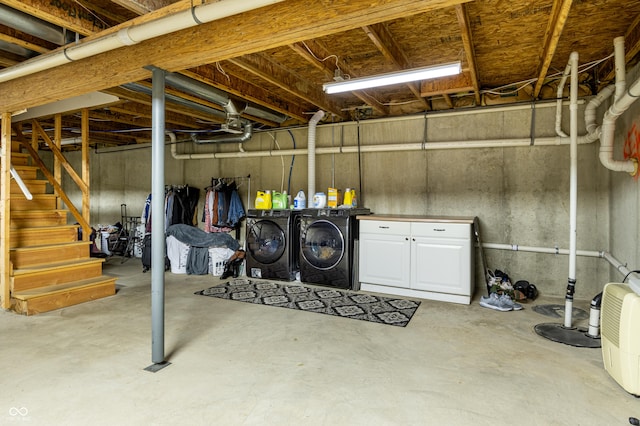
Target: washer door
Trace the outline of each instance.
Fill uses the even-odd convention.
[[[286,249],[286,235],[282,228],[276,223],[270,220],[258,220],[251,223],[247,235],[247,246],[251,256],[257,261],[263,264],[271,264],[279,260],[282,256]]]
[[[326,220],[316,220],[303,227],[303,232],[301,238],[301,253],[306,262],[318,269],[325,270],[331,269],[338,265],[344,256],[345,252],[345,243],[343,235],[335,224]]]

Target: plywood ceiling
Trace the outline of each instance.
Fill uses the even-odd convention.
[[[613,80],[613,39],[624,35],[627,66],[637,63],[640,49],[640,3],[636,0],[321,0],[316,1],[288,0],[279,3],[85,59],[42,72],[0,83],[0,111],[12,112],[99,90],[119,97],[119,102],[90,110],[90,143],[95,146],[136,144],[150,141],[151,118],[150,65],[209,86],[231,99],[243,113],[241,119],[263,129],[305,124],[314,112],[322,108],[331,122],[382,117],[555,98],[557,81],[572,51],[580,53],[582,95],[594,94]],[[122,27],[150,21],[190,7],[192,0],[0,0],[0,70],[73,44],[86,42]],[[226,120],[224,107],[211,97],[167,85],[167,128],[186,137],[197,132],[219,132]],[[332,95],[322,93],[322,84],[333,80],[337,70],[351,78],[461,60],[465,72],[459,77]],[[77,135],[81,120],[76,110],[62,116],[63,138]],[[34,28],[47,23],[71,42],[45,40]],[[40,117],[43,128],[53,128],[52,117]],[[28,24],[18,24],[13,13],[23,14]],[[20,124],[23,132],[30,133],[30,120]]]

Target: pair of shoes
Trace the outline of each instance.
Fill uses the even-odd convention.
[[[503,290],[511,291],[513,290],[513,286],[511,282],[511,280],[508,274],[507,273],[497,269],[495,270],[496,284]]]
[[[231,276],[235,278],[239,277],[239,272],[240,266],[244,260],[245,256],[245,250],[238,250],[232,255],[226,263],[224,271],[220,277],[220,279],[225,279]]]
[[[500,298],[504,306],[509,306],[515,311],[522,310],[523,308],[521,304],[514,302],[508,294],[503,294],[498,297]]]
[[[538,296],[538,292],[536,286],[532,284],[525,280],[520,280],[515,283],[514,289],[519,292],[523,295],[525,299],[534,300]]]
[[[524,309],[520,304],[513,302],[509,296],[505,294],[499,295],[496,293],[492,293],[488,296],[482,296],[480,301],[480,305],[484,307],[504,312]]]

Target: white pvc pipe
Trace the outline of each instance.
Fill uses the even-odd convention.
[[[484,243],[483,242],[482,248],[503,250],[520,251],[547,254],[557,254],[566,255],[570,254],[570,250],[566,249],[556,248],[537,247],[531,246],[524,246],[513,244]],[[576,254],[580,256],[591,257],[604,257],[605,252],[599,251],[576,250]]]
[[[488,148],[531,147],[531,138],[517,138],[513,139],[499,139],[456,141],[420,143],[403,143],[360,146],[324,147],[315,149],[315,155],[364,152],[362,153],[381,152],[417,151],[459,149]],[[178,153],[176,144],[171,144],[171,153],[174,159],[181,160],[212,159],[271,157],[299,155],[308,155],[308,150],[304,148],[281,150],[246,151],[210,153]],[[569,139],[557,137],[535,138],[534,146],[556,146],[569,144]],[[585,140],[579,140],[579,144],[590,142]]]
[[[309,121],[308,134],[308,145],[307,149],[308,161],[308,199],[312,200],[315,193],[316,165],[315,157],[316,153],[316,131],[317,123],[324,117],[325,113],[323,110],[318,110]]]
[[[614,53],[615,75],[615,97],[614,102],[617,102],[624,94],[626,87],[626,75],[625,52],[625,38],[621,36],[614,39]]]
[[[616,98],[614,104],[608,109],[603,118],[599,156],[601,163],[610,170],[626,172],[634,176],[638,173],[638,164],[635,159],[623,160],[613,160],[613,148],[615,133],[615,123],[618,117],[623,114],[640,95],[640,77],[625,91],[620,89],[621,85],[616,82]],[[618,68],[624,68],[624,62],[621,67],[619,63],[624,61],[624,40],[620,41],[620,38],[616,38],[615,50],[616,60],[616,78],[625,73]]]
[[[578,139],[589,138],[594,141],[600,138],[600,130],[596,122],[596,116],[597,108],[608,98],[614,93],[615,87],[614,85],[609,85],[600,91],[595,97],[590,100],[585,109],[584,115],[587,133],[588,134]]]
[[[118,48],[131,45],[160,36],[206,23],[283,1],[284,0],[245,0],[241,1],[229,0],[220,0],[215,2],[203,4],[169,15],[153,20],[121,29],[116,32],[82,43],[75,44],[69,47],[51,52],[20,63],[14,66],[0,70],[0,83],[22,77],[59,66],[74,61],[86,58]]]
[[[572,327],[573,296],[576,280],[576,262],[577,240],[577,188],[578,168],[577,159],[578,153],[577,149],[578,141],[578,107],[577,103],[578,95],[578,63],[579,57],[577,52],[572,52],[570,56],[571,73],[570,94],[570,201],[569,212],[570,216],[569,255],[569,271],[567,293],[565,300],[565,317],[564,326],[568,328]]]
[[[555,126],[556,134],[561,137],[568,137],[568,135],[563,131],[561,127],[562,115],[562,108],[564,88],[565,83],[569,75],[572,66],[568,63],[565,69],[559,82],[557,90],[556,107],[556,119]]]
[[[566,249],[528,246],[524,246],[515,244],[493,243],[482,243],[482,247],[488,249],[506,250],[538,253],[547,254],[566,255],[570,254],[570,250]],[[627,276],[631,271],[610,253],[605,251],[581,250],[576,250],[576,255],[580,256],[589,257],[601,258],[607,261],[611,265],[623,276]]]
[[[626,276],[632,271],[626,267],[627,266],[623,264],[609,253],[604,251],[603,258],[606,260],[620,273],[624,276]]]

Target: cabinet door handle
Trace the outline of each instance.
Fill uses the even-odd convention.
[[[407,237],[405,237],[405,240],[407,241],[410,239]]]

